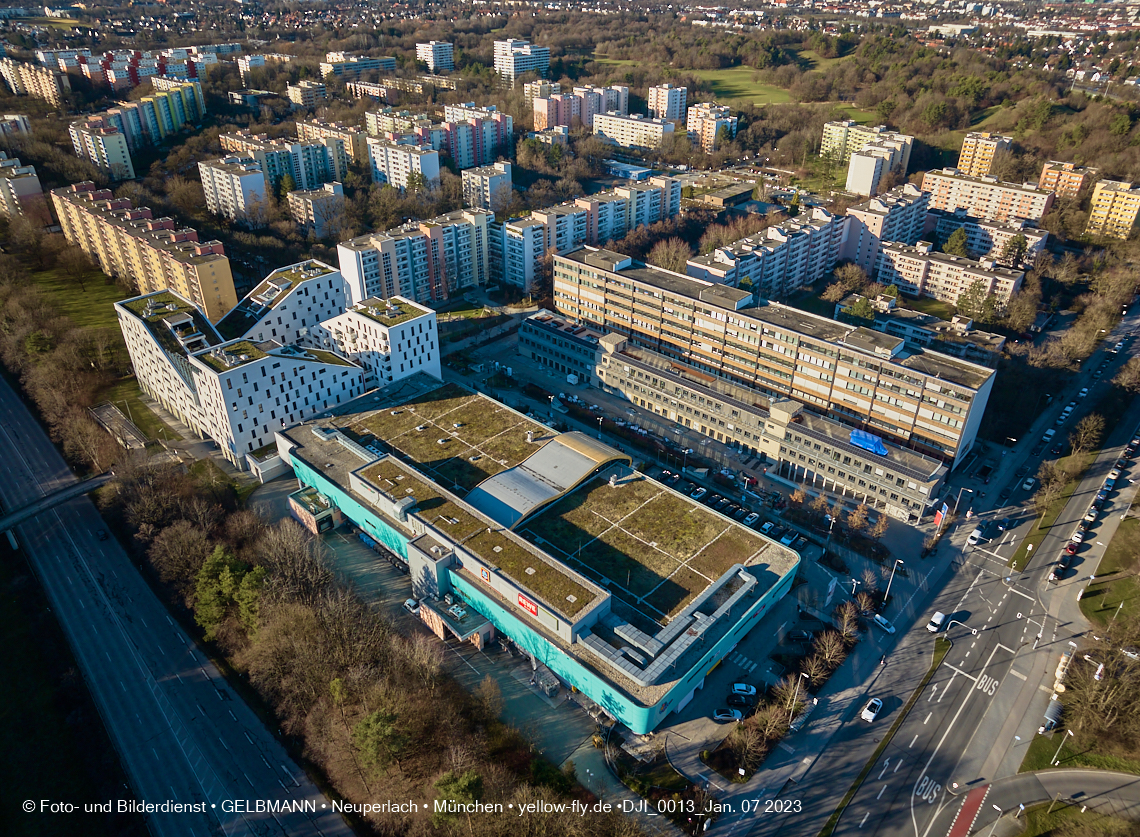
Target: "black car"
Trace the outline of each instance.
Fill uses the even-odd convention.
[[[1062,553],[1058,561],[1058,565],[1061,570],[1067,570],[1072,564],[1073,556],[1063,552]]]
[[[708,505],[713,506],[718,502],[724,499],[722,495],[716,494],[715,493],[707,496],[705,501]]]
[[[731,503],[728,499],[723,497],[716,502],[713,506],[715,510],[720,511],[726,508]]]
[[[1036,456],[1040,454],[1044,449],[1045,445],[1043,442],[1037,444],[1031,451],[1031,456]]]
[[[737,509],[733,511],[732,516],[734,519],[739,520],[743,519],[749,512],[747,508],[743,507],[737,507]]]
[[[1003,519],[998,523],[998,527],[999,531],[1005,531],[1009,528],[1011,523],[1011,519],[1007,517]]]
[[[104,529],[100,529],[96,531],[96,536],[99,541],[104,541],[108,540],[108,534]]]
[[[728,706],[745,707],[751,708],[755,704],[755,700],[753,697],[736,694],[731,694],[726,699]]]
[[[1006,500],[1010,497],[1011,493],[1011,488],[1005,488],[999,495],[999,499]]]

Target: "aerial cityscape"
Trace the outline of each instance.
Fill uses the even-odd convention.
[[[762,0],[735,6],[512,0],[386,3],[162,2],[0,8],[0,509],[2,834],[14,837],[392,837],[532,835],[546,837],[1127,837],[1140,834],[1140,505],[1140,350],[1140,5]]]

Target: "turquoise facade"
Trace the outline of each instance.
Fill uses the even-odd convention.
[[[649,733],[680,703],[790,589],[795,573],[794,566],[747,610],[733,628],[709,649],[703,657],[669,691],[659,703],[648,707],[639,704],[535,630],[504,606],[499,600],[488,595],[461,573],[447,571],[451,587],[489,620],[499,632],[507,636],[558,675],[566,683],[575,687],[636,733]],[[354,523],[376,540],[406,559],[408,536],[386,524],[375,512],[294,456],[291,463],[300,480],[320,491]]]

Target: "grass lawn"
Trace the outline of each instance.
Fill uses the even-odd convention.
[[[842,105],[841,109],[847,113],[847,118],[851,119],[861,124],[866,124],[880,121],[876,112],[868,110],[864,110],[850,105]],[[843,60],[841,59],[830,59],[833,60]]]
[[[914,310],[946,320],[952,319],[956,312],[956,308],[951,304],[938,300],[926,297],[916,298],[902,297],[901,301],[904,307],[909,309]]]
[[[601,64],[620,65],[635,65],[640,63],[634,60],[606,58],[595,54],[593,60]]]
[[[1087,469],[1095,459],[1096,452],[1079,454],[1079,459],[1074,459],[1075,455],[1071,454],[1058,460],[1058,465],[1063,468],[1071,468],[1075,476],[1067,483],[1061,494],[1049,507],[1038,521],[1038,525],[1033,528],[1010,560],[1009,566],[1015,570],[1020,570],[1027,562],[1029,553],[1042,543],[1052,525],[1063,510]]]
[[[22,800],[47,798],[81,804],[107,799],[119,789],[124,779],[120,766],[65,639],[49,611],[40,586],[4,542],[0,574],[0,644],[6,651],[0,658],[0,749],[5,755],[0,764],[0,833],[13,837],[62,837],[81,832],[96,837],[145,834],[141,817],[84,814],[35,816],[17,813]],[[78,828],[76,817],[82,817],[82,829]]]
[[[756,104],[771,104],[788,103],[793,100],[787,90],[752,79],[757,72],[754,68],[742,66],[727,69],[711,70],[692,70],[693,74],[709,83],[717,99],[746,99]]]
[[[164,440],[176,441],[178,436],[141,401],[141,391],[135,378],[131,377],[120,380],[101,392],[98,399],[112,402],[131,419],[143,434],[151,441]]]
[[[33,282],[48,295],[59,313],[68,317],[79,327],[93,327],[118,328],[118,323],[112,303],[127,298],[117,284],[106,284],[105,275],[96,270],[91,273],[82,291],[76,282],[58,269],[31,273]]]
[[[798,57],[803,62],[807,62],[810,70],[823,70],[847,59],[851,55],[831,58],[823,58],[814,50],[804,49],[797,52]]]
[[[37,25],[55,29],[68,31],[81,24],[78,19],[68,18],[33,17],[35,18],[21,18],[20,21],[25,23]]]
[[[1019,771],[1023,773],[1049,769],[1053,758],[1060,745],[1059,763],[1058,768],[1088,768],[1114,771],[1133,774],[1140,774],[1140,760],[1119,756],[1101,754],[1097,752],[1098,746],[1096,740],[1078,733],[1070,738],[1062,729],[1050,736],[1037,735],[1031,743]],[[1063,745],[1060,738],[1063,734],[1066,740]]]
[[[1080,605],[1082,613],[1095,625],[1104,626],[1115,619],[1118,609],[1124,617],[1137,617],[1140,613],[1140,580],[1135,576],[1125,576],[1105,582],[1094,582],[1087,587],[1081,598]]]
[[[1140,518],[1129,518],[1120,524],[1113,538],[1110,542],[1096,571],[1096,575],[1107,575],[1122,572],[1135,571],[1140,563]]]

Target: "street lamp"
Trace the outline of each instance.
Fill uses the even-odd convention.
[[[599,429],[598,436],[599,440],[603,439],[602,438],[602,429],[603,417],[599,416],[597,419]]]
[[[857,586],[860,582],[856,579],[852,578],[851,583],[853,584],[852,595],[853,599],[856,595],[856,590]]]
[[[987,837],[991,837],[996,829],[996,826],[1000,820],[1003,814],[1001,807],[995,804],[991,804],[993,808],[998,811],[998,817],[995,821]]]
[[[795,706],[798,701],[798,692],[800,680],[798,678],[796,681],[796,685],[792,707],[794,713]],[[804,679],[808,679],[808,675],[804,672],[800,672],[799,677]]]
[[[1065,742],[1065,738],[1066,737],[1062,736],[1061,743],[1058,748],[1054,756],[1051,760],[1051,765],[1055,766],[1059,764],[1058,758],[1061,750]],[[1075,734],[1070,730],[1066,730],[1066,734],[1071,737]]]
[[[892,569],[887,589],[884,595],[884,608],[889,598],[889,594],[891,586],[897,566],[905,562],[901,559],[896,559]]]
[[[956,498],[954,509],[954,514],[956,515],[958,511],[959,504],[963,491],[969,491],[972,495],[976,492],[972,489],[970,489],[963,486],[960,490]]]

